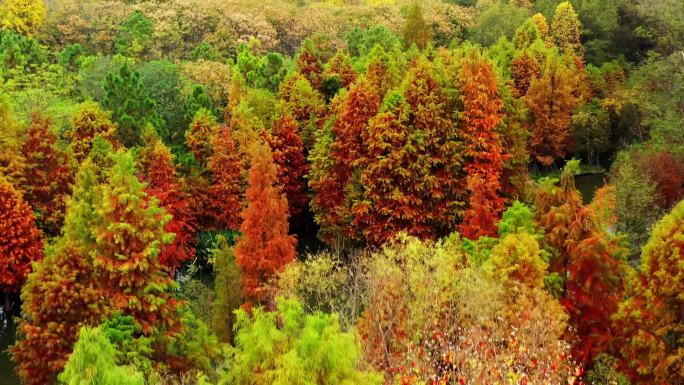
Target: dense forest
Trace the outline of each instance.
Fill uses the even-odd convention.
[[[684,13],[684,0],[0,0],[0,385],[453,385],[684,385]]]

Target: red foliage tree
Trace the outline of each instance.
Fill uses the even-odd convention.
[[[31,209],[22,199],[18,192],[7,182],[0,178],[0,291],[6,293],[18,293],[31,270],[31,263],[43,259],[43,244],[40,232],[37,230]]]
[[[48,250],[45,260],[35,265],[35,270],[30,276],[22,292],[22,312],[26,317],[22,318],[18,326],[18,337],[16,345],[11,348],[12,358],[17,364],[16,370],[25,385],[42,385],[56,383],[57,374],[61,372],[68,359],[81,327],[99,325],[109,312],[105,306],[104,293],[97,287],[87,255],[81,248],[67,245],[66,241]]]
[[[251,167],[249,173],[249,186],[246,192],[247,206],[242,213],[243,220],[240,230],[243,235],[235,246],[235,255],[237,264],[242,268],[242,280],[245,298],[258,302],[263,302],[268,297],[264,286],[272,276],[283,269],[285,265],[295,258],[296,237],[288,235],[288,215],[287,200],[277,185],[277,171],[269,150],[265,146],[256,144],[251,153]]]
[[[287,197],[290,216],[290,223],[295,226],[301,225],[308,201],[304,176],[308,173],[308,167],[304,154],[303,142],[297,132],[296,120],[287,112],[281,112],[280,116],[275,120],[271,132],[264,131],[264,136],[271,149],[273,160],[277,167],[278,181]]]
[[[57,136],[52,130],[52,121],[48,118],[44,118],[37,113],[31,115],[31,124],[28,129],[26,140],[23,145],[22,152],[26,161],[25,176],[26,185],[24,187],[26,200],[37,213],[37,223],[39,228],[49,235],[57,235],[62,223],[66,206],[66,200],[71,191],[71,185],[74,179],[74,174],[68,155],[57,147]]]
[[[358,161],[364,195],[353,204],[353,224],[355,229],[361,232],[364,239],[373,244],[381,244],[401,231],[423,238],[434,238],[451,232],[460,215],[463,187],[460,183],[461,169],[461,153],[455,126],[450,119],[447,97],[434,76],[432,65],[424,59],[419,59],[409,73],[403,95],[393,93],[386,97],[382,111],[372,119],[368,129],[363,132],[362,138],[367,154]]]
[[[181,181],[177,178],[171,151],[157,138],[146,139],[146,146],[142,148],[138,155],[138,160],[141,170],[141,179],[147,183],[146,193],[157,198],[161,207],[165,209],[173,218],[163,227],[166,232],[175,234],[173,242],[163,246],[159,258],[163,266],[167,268],[172,275],[182,263],[193,258],[195,251],[193,246],[194,232],[192,213],[189,200],[182,187]]]
[[[511,67],[511,75],[514,85],[514,93],[515,97],[524,97],[527,93],[532,79],[540,77],[541,73],[538,63],[527,54],[522,54],[512,60]]]
[[[208,190],[209,201],[206,221],[211,221],[213,229],[238,229],[240,222],[239,216],[242,206],[242,195],[244,190],[243,169],[243,164],[235,142],[228,127],[222,127],[211,139],[212,152],[206,165],[211,174],[211,185]]]
[[[364,142],[363,134],[367,128],[369,120],[377,113],[380,102],[380,97],[371,83],[362,78],[352,86],[345,99],[340,105],[337,117],[332,127],[333,141],[330,148],[331,165],[320,179],[311,181],[310,186],[316,192],[312,200],[312,207],[314,211],[316,221],[321,228],[321,234],[324,240],[328,242],[339,236],[349,236],[351,218],[349,202],[346,197],[351,187],[352,178],[357,162],[362,158],[366,157],[366,146]]]
[[[471,239],[476,239],[483,235],[496,237],[497,229],[496,224],[504,207],[505,200],[500,194],[503,168],[506,157],[503,153],[502,141],[497,131],[497,126],[501,123],[503,103],[498,94],[496,77],[492,65],[485,57],[473,50],[468,58],[463,61],[459,75],[461,84],[460,93],[464,108],[461,121],[466,144],[464,155],[466,162],[464,167],[468,175],[467,181],[470,194],[470,206],[459,229],[464,236]]]
[[[667,152],[661,151],[650,153],[643,153],[639,154],[637,162],[641,165],[641,169],[646,171],[646,174],[654,181],[659,197],[659,206],[668,209],[672,207],[680,201],[684,195],[684,158],[678,158]]]
[[[318,49],[312,40],[307,39],[302,44],[296,58],[296,66],[297,72],[304,76],[310,83],[315,90],[320,90],[323,84],[323,64],[320,53]]]
[[[614,237],[610,236],[601,225],[589,207],[582,204],[581,194],[575,189],[572,167],[578,167],[574,161],[572,166],[566,166],[561,179],[561,187],[546,186],[537,190],[535,194],[538,222],[545,231],[547,244],[558,251],[551,260],[550,271],[558,274],[566,280],[561,302],[566,309],[579,340],[574,346],[573,355],[578,362],[585,365],[591,363],[596,354],[610,350],[615,337],[615,332],[611,319],[624,295],[624,286],[623,277],[626,267],[624,260],[625,251]]]

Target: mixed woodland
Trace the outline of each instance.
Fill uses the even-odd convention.
[[[229,0],[0,0],[0,307],[17,339],[7,350],[18,379],[25,385],[374,385],[581,385],[683,385],[684,381],[684,55],[684,2],[679,0]],[[578,183],[586,175],[598,175],[603,182],[595,191],[581,193]]]

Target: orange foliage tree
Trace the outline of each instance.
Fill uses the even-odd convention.
[[[278,117],[274,122],[271,132],[264,131],[263,135],[270,146],[273,158],[277,168],[278,176],[278,181],[287,197],[290,216],[290,223],[295,226],[301,225],[303,221],[303,215],[307,207],[308,199],[306,188],[306,183],[304,178],[308,171],[308,167],[304,154],[303,142],[297,132],[296,120],[282,107]]]
[[[288,215],[287,200],[277,183],[277,171],[269,150],[265,145],[255,144],[251,151],[251,166],[249,172],[249,184],[246,192],[247,206],[242,213],[243,222],[240,228],[242,235],[235,246],[235,258],[242,271],[242,280],[245,297],[250,301],[261,302],[267,300],[267,293],[265,287],[269,280],[287,264],[295,258],[296,237],[288,235]]]
[[[619,350],[631,371],[632,380],[637,384],[655,384],[672,385],[684,383],[684,299],[682,295],[684,288],[684,202],[680,203],[656,225],[649,241],[643,249],[640,267],[631,277],[628,297],[621,305],[615,324],[622,331],[623,343]]]
[[[209,223],[213,223],[213,229],[238,229],[240,221],[239,216],[242,206],[242,195],[244,190],[243,169],[243,164],[235,142],[228,127],[223,126],[211,139],[211,154],[206,165],[210,173],[211,185],[208,190],[209,201],[207,214]]]
[[[506,157],[503,153],[502,141],[497,131],[497,126],[501,123],[503,104],[498,94],[496,77],[492,64],[485,57],[473,50],[463,62],[460,69],[461,97],[464,108],[462,115],[462,129],[466,144],[464,154],[466,163],[464,167],[467,174],[470,207],[465,211],[465,216],[459,228],[464,237],[476,239],[482,236],[496,236],[497,230],[496,225],[503,210],[505,201],[501,194],[501,178]]]
[[[302,44],[296,58],[296,66],[297,72],[304,76],[310,83],[313,88],[317,90],[320,90],[323,84],[323,64],[320,53],[313,40],[307,39]]]
[[[43,244],[41,235],[36,227],[34,217],[29,206],[23,200],[18,192],[6,181],[0,178],[0,291],[6,294],[19,292],[31,269],[31,263],[43,259]]]
[[[353,83],[354,83],[357,77],[357,73],[353,68],[350,56],[340,49],[330,60],[326,65],[325,72],[325,76],[330,76],[337,75],[341,82],[341,87],[348,88]]]
[[[164,228],[166,232],[175,234],[173,242],[163,246],[159,258],[163,266],[167,268],[172,275],[182,263],[193,258],[195,251],[193,246],[194,228],[192,213],[189,200],[182,187],[181,181],[177,177],[171,152],[155,134],[150,137],[144,138],[145,145],[138,154],[137,159],[140,166],[141,179],[148,184],[144,191],[149,195],[156,197],[159,201],[159,205],[167,211],[172,217],[166,224]]]
[[[583,99],[581,90],[586,87],[581,76],[581,70],[576,67],[574,63],[569,64],[552,52],[547,58],[541,77],[532,79],[525,97],[526,104],[532,115],[532,121],[530,129],[532,136],[530,144],[531,153],[539,163],[546,166],[551,165],[555,159],[562,158],[567,154],[571,144],[570,120],[572,112],[580,105]]]
[[[351,235],[349,225],[351,221],[350,206],[347,196],[352,188],[354,171],[360,159],[366,157],[366,146],[363,135],[367,128],[369,120],[377,113],[380,103],[380,98],[375,87],[366,79],[361,78],[353,85],[343,101],[339,105],[339,110],[332,127],[332,134],[334,138],[330,146],[328,156],[330,163],[319,179],[310,180],[310,186],[315,192],[311,205],[315,215],[315,220],[321,228],[320,234],[325,241],[329,242],[336,238]]]
[[[37,213],[37,225],[48,235],[57,235],[62,223],[66,206],[66,200],[71,191],[70,186],[73,182],[74,173],[68,154],[57,147],[57,136],[53,131],[51,120],[34,113],[31,117],[31,124],[28,129],[26,138],[22,150],[26,162],[25,175],[25,199]]]
[[[598,353],[610,352],[613,347],[615,332],[611,319],[624,295],[623,275],[627,267],[624,258],[626,251],[618,242],[616,238],[609,235],[589,206],[583,205],[581,195],[574,186],[574,173],[578,167],[578,161],[571,161],[565,168],[561,177],[561,187],[556,187],[547,183],[536,190],[535,197],[538,223],[545,232],[545,242],[556,251],[550,262],[550,271],[564,278],[564,287],[561,301],[570,316],[570,321],[579,339],[573,350],[574,357],[580,364],[589,364]]]

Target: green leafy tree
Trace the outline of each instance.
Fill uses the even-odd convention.
[[[166,124],[163,139],[166,144],[173,146],[181,144],[184,139],[184,134],[188,123],[185,119],[185,114],[184,101],[181,92],[181,85],[179,71],[175,64],[167,60],[145,62],[139,69],[141,83],[148,95],[155,103],[156,111],[160,118],[162,118]]]
[[[154,26],[151,20],[146,17],[141,11],[135,10],[128,18],[121,23],[117,30],[117,34],[114,43],[117,52],[121,54],[136,58],[143,56],[148,48],[154,31]]]
[[[507,2],[498,2],[487,8],[477,19],[475,25],[470,32],[472,39],[486,47],[495,43],[500,37],[504,36],[510,39],[514,36],[516,30],[529,16],[528,10]]]
[[[402,37],[406,47],[410,47],[414,44],[420,49],[424,49],[428,44],[430,40],[430,31],[424,17],[421,2],[417,1],[413,1],[407,8],[404,15],[405,19],[402,31]]]
[[[235,260],[231,247],[224,236],[218,236],[216,248],[212,251],[213,257],[213,269],[215,276],[214,288],[215,294],[215,298],[212,307],[212,329],[221,342],[231,343],[232,342],[235,319],[233,312],[239,308],[242,303],[242,287],[240,282],[241,278],[240,269]]]
[[[345,384],[351,385],[382,384],[382,376],[362,369],[360,357],[360,349],[356,337],[352,334],[341,330],[337,316],[321,313],[305,314],[301,304],[294,300],[285,300],[281,298],[276,301],[276,312],[268,312],[262,308],[253,309],[251,318],[243,309],[237,312],[235,351],[228,364],[231,369],[221,378],[220,385],[240,384],[267,385],[273,384],[290,385],[313,383],[320,385]]]
[[[126,63],[115,73],[111,73],[107,75],[104,86],[105,94],[102,104],[104,108],[113,111],[113,118],[119,125],[116,138],[123,144],[128,147],[139,144],[141,131],[149,123],[159,130],[163,124],[163,120],[158,116],[156,103],[149,96],[140,79],[140,74],[136,71],[130,69]]]
[[[144,385],[144,379],[141,373],[137,372],[134,368],[117,365],[116,350],[107,337],[99,328],[92,329],[84,326],[79,333],[79,338],[63,372],[59,376],[59,384],[70,385],[92,384],[101,385]]]

